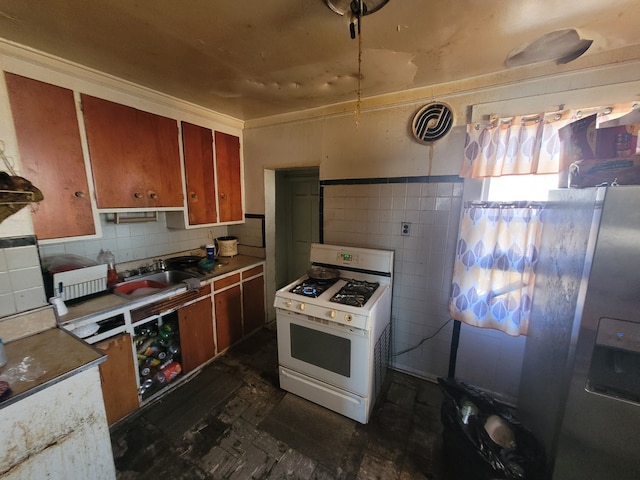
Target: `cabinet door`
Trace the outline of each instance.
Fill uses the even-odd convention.
[[[260,276],[242,283],[242,291],[244,331],[245,335],[265,325],[265,305],[264,282],[264,277]]]
[[[101,380],[107,420],[110,425],[114,423],[139,407],[139,402],[133,357],[131,338],[129,334],[122,334],[94,345],[108,355],[108,359],[99,366]]]
[[[215,356],[215,347],[213,331],[212,304],[210,296],[178,310],[181,352],[183,373],[187,373],[193,370]]]
[[[220,222],[242,221],[243,217],[242,200],[241,168],[240,159],[240,144],[239,137],[215,131],[215,138],[216,166],[218,186]]]
[[[42,191],[44,198],[37,206],[33,215],[35,233],[40,240],[89,235],[96,233],[80,136],[74,96],[70,90],[9,73],[5,74],[23,171],[22,175]]]
[[[206,128],[182,122],[182,130],[186,184],[189,225],[217,223],[216,190],[213,151],[213,134],[211,129]]]
[[[229,289],[221,292],[214,295],[215,307],[216,328],[218,351],[219,352],[224,350],[242,338],[242,330],[241,289],[239,284]]]
[[[140,208],[183,207],[182,180],[180,164],[177,121],[122,105],[82,94],[82,104],[98,208]]]

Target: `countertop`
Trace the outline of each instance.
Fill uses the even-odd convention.
[[[103,320],[118,314],[127,309],[132,309],[145,304],[172,296],[186,290],[186,284],[180,283],[166,288],[155,294],[133,299],[127,299],[111,293],[105,293],[88,299],[75,302],[67,302],[68,313],[59,317],[59,325],[65,325],[72,323],[79,326],[88,323]],[[221,263],[216,266],[214,270],[209,273],[199,275],[201,284],[211,279],[264,262],[263,258],[240,254],[233,257],[220,258]]]
[[[106,355],[70,333],[67,329],[53,327],[14,340],[5,344],[8,364],[0,368],[0,380],[8,381],[12,393],[0,402],[0,408],[3,408],[106,360]],[[61,326],[69,324],[80,325],[108,318],[129,309],[175,295],[187,290],[187,284],[181,283],[165,289],[158,293],[130,300],[108,292],[79,302],[69,303],[67,307],[69,313],[58,317],[57,323]],[[238,255],[230,258],[223,258],[213,271],[199,276],[201,284],[215,278],[262,263],[265,259],[246,255]],[[40,309],[42,315],[53,315],[51,306]],[[28,366],[22,373],[17,373],[21,363]]]
[[[0,369],[0,379],[8,382],[12,391],[11,395],[0,402],[1,409],[52,385],[102,362],[107,359],[106,355],[98,351],[61,328],[52,328],[23,338],[15,340],[5,345],[8,363]],[[20,369],[21,365],[28,367]]]

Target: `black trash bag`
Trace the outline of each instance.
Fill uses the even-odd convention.
[[[532,433],[517,420],[510,410],[498,403],[487,394],[458,380],[438,378],[438,382],[444,395],[441,411],[441,419],[443,426],[443,446],[448,465],[453,470],[456,480],[492,480],[497,479],[520,480],[538,480],[545,477],[545,451]],[[516,445],[512,443],[500,445],[493,440],[485,428],[486,420],[493,415],[499,417],[507,423]]]

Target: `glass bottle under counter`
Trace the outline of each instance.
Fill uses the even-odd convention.
[[[134,343],[137,356],[139,379],[139,394],[144,401],[167,386],[182,374],[182,366],[178,315],[174,312],[137,326],[134,330]]]

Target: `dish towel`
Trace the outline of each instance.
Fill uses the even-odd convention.
[[[187,286],[187,291],[189,291],[198,290],[200,286],[200,279],[196,278],[188,278],[183,281]]]

